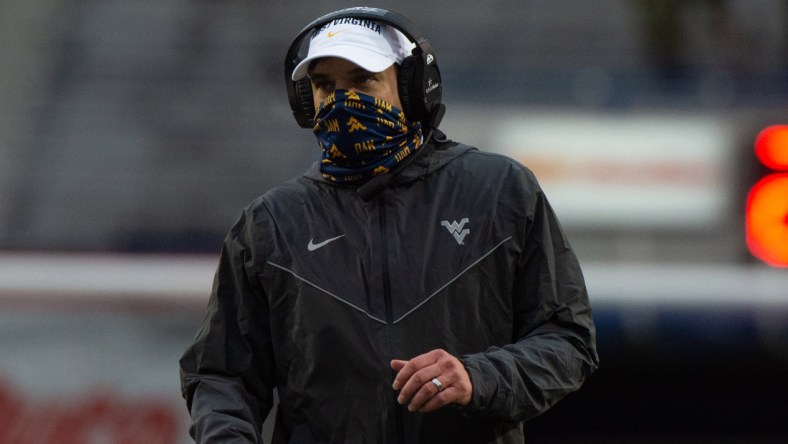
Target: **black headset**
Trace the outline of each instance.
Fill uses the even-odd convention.
[[[305,38],[323,25],[339,18],[363,18],[377,21],[390,25],[401,32],[416,45],[411,55],[404,59],[398,69],[398,80],[399,97],[406,116],[412,121],[419,121],[428,129],[436,129],[445,111],[445,106],[441,103],[442,95],[441,79],[435,56],[431,46],[409,19],[397,13],[383,9],[366,7],[353,7],[329,13],[313,21],[302,29],[291,45],[287,53],[284,65],[286,87],[293,115],[300,126],[304,128],[313,128],[315,112],[310,78],[306,78],[295,81],[291,80],[291,75],[298,63],[306,57],[306,49],[303,44]]]

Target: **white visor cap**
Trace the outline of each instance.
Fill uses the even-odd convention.
[[[305,77],[308,73],[309,64],[316,59],[326,57],[337,57],[345,59],[368,71],[376,73],[384,70],[395,63],[400,63],[411,54],[415,44],[407,39],[401,32],[390,26],[371,20],[355,18],[339,18],[324,25],[313,33],[309,46],[307,57],[296,66],[291,77],[294,82]]]

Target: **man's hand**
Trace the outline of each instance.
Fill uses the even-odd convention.
[[[391,368],[398,372],[393,383],[394,390],[401,390],[397,400],[401,404],[408,404],[408,411],[429,412],[449,404],[468,405],[472,397],[472,383],[467,371],[459,359],[441,349],[436,349],[408,360],[391,360]]]

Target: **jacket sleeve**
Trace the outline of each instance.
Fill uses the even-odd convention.
[[[225,239],[210,298],[207,313],[193,343],[186,351],[180,361],[181,389],[191,416],[190,433],[197,443],[217,442],[228,443],[261,443],[262,423],[273,405],[274,370],[268,324],[267,301],[260,287],[255,283],[252,256],[249,249],[254,235],[246,216],[242,216]]]
[[[518,262],[513,294],[513,343],[460,358],[470,375],[473,386],[472,404],[463,408],[466,414],[497,417],[517,421],[530,419],[545,411],[566,395],[580,388],[585,379],[598,367],[599,360],[595,342],[595,331],[587,291],[578,261],[545,197],[533,178],[531,190],[531,203],[521,242],[522,246]]]

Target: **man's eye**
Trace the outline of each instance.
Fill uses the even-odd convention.
[[[314,84],[314,88],[321,91],[326,91],[332,89],[333,89],[333,84],[330,82],[325,81],[321,81],[319,82],[315,82]]]

